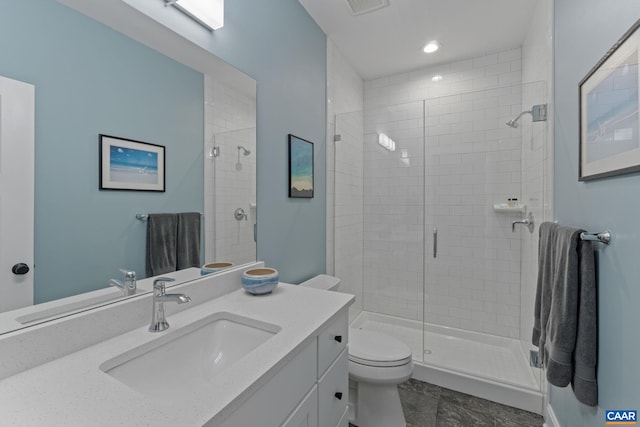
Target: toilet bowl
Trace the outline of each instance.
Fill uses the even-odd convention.
[[[405,427],[406,423],[402,409],[397,386],[411,377],[413,370],[412,356],[410,348],[403,342],[389,335],[373,331],[351,328],[349,330],[348,359],[350,383],[349,398],[349,423],[359,427]],[[341,279],[325,275],[319,275],[299,285],[303,286],[336,291]]]
[[[413,371],[413,367],[411,351],[405,343],[391,336],[376,332],[357,329],[349,329],[349,375],[353,385],[350,389],[350,422],[359,427],[405,427],[406,424],[398,392],[397,385],[409,379]]]

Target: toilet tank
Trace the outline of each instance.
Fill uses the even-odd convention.
[[[325,290],[336,291],[341,281],[339,278],[323,274],[314,277],[306,281],[299,284],[299,286],[311,287],[312,288]]]

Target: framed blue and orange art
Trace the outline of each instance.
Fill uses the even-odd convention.
[[[100,134],[99,139],[99,163],[100,167],[99,190],[124,190],[165,192],[165,147],[153,144]]]
[[[314,198],[314,147],[313,143],[290,134],[288,135],[289,149],[289,198]]]
[[[580,149],[579,180],[584,181],[640,171],[640,76],[639,67],[640,37],[640,21],[639,19],[590,71],[579,84],[580,100]]]

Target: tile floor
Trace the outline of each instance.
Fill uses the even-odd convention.
[[[408,427],[541,427],[544,419],[539,415],[447,389],[412,379],[398,386],[406,420]]]

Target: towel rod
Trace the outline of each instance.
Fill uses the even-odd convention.
[[[149,216],[148,214],[141,214],[139,213],[135,215],[135,218],[141,221],[147,221]],[[204,214],[200,213],[201,216]]]
[[[610,231],[606,230],[598,233],[586,233],[584,232],[580,234],[581,240],[588,241],[596,241],[608,245],[611,241],[612,237]]]

